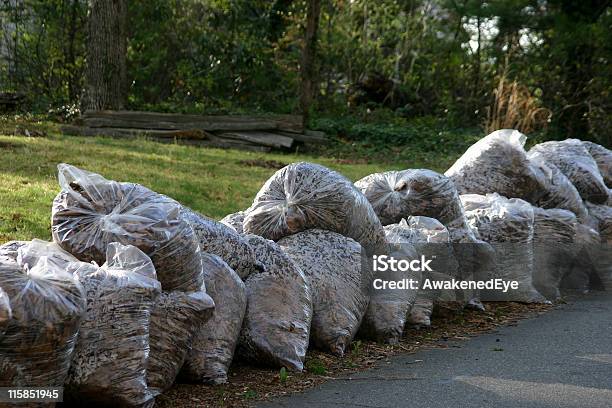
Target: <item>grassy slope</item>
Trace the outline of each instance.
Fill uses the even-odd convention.
[[[369,164],[362,158],[355,164],[344,164],[348,161],[300,154],[268,154],[229,150],[211,149],[173,144],[163,144],[145,140],[122,140],[106,138],[80,138],[58,135],[51,130],[49,137],[6,136],[11,131],[0,132],[0,243],[16,239],[50,239],[50,217],[51,203],[59,188],[56,178],[56,165],[63,161],[96,172],[115,180],[136,182],[168,195],[205,214],[218,219],[229,213],[248,207],[260,187],[275,170],[267,168],[251,167],[238,162],[253,159],[274,160],[286,163],[305,160],[320,163],[339,171],[351,179],[356,180],[373,172],[394,169],[424,167],[440,170],[448,166],[449,159],[432,157],[420,158],[410,163],[391,163]]]

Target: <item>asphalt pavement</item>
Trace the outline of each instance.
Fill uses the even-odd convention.
[[[521,321],[515,326],[504,327],[493,333],[478,336],[466,341],[449,342],[449,348],[420,351],[415,354],[398,355],[372,369],[345,377],[329,381],[304,393],[285,397],[258,405],[263,408],[282,407],[335,408],[340,407],[397,408],[461,408],[465,407],[502,408],[612,408],[612,293],[595,292],[570,302],[542,315]]]

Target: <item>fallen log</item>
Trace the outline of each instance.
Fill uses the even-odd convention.
[[[100,136],[123,137],[149,136],[166,139],[180,139],[203,140],[208,139],[209,136],[206,132],[199,129],[171,130],[137,129],[123,128],[95,128],[71,125],[64,125],[59,129],[64,133],[69,135],[86,136]]]
[[[276,133],[258,131],[240,132],[234,131],[236,132],[226,132],[218,134],[217,136],[222,139],[229,139],[245,141],[264,146],[276,148],[291,148],[294,142],[294,138]]]
[[[296,141],[301,142],[307,144],[322,144],[327,142],[328,140],[324,132],[318,131],[304,130],[304,133],[297,133],[282,131],[276,133],[292,138]]]
[[[133,119],[121,118],[83,117],[76,122],[79,124],[93,128],[131,128],[140,129],[165,130],[200,129],[206,131],[232,131],[255,130],[272,130],[277,129],[278,125],[274,122],[263,120],[235,121],[201,120],[185,122],[166,120],[147,120],[143,118],[137,118]]]
[[[148,139],[164,143],[172,143],[176,142],[180,144],[220,148],[230,148],[260,152],[269,152],[272,148],[242,141],[223,139],[211,134],[202,131],[198,129],[190,131],[162,131],[134,129],[94,128],[70,125],[65,125],[60,128],[61,132],[67,135],[91,137],[101,136],[119,138],[131,138],[144,137]]]
[[[303,130],[301,117],[297,115],[265,115],[257,116],[235,115],[205,115],[179,114],[133,111],[87,111],[81,117],[84,121],[88,119],[104,119],[104,122],[89,122],[88,127],[93,123],[98,123],[102,125],[94,127],[134,127],[132,126],[109,126],[109,121],[118,121],[118,123],[137,123],[151,125],[156,123],[178,129],[180,125],[202,128],[206,130],[262,130],[277,129],[285,131],[301,133]]]

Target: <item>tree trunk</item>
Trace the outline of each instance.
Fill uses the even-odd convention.
[[[311,106],[316,86],[316,59],[317,35],[320,17],[321,5],[321,0],[309,0],[308,4],[306,32],[304,45],[302,54],[301,77],[301,88],[300,103],[303,116],[303,125],[305,127],[308,120]]]
[[[85,72],[85,89],[82,104],[82,110],[100,110],[107,109],[118,110],[123,109],[126,97],[126,69],[127,35],[126,29],[127,19],[127,0],[90,0],[89,10],[88,33],[87,47],[88,51]]]

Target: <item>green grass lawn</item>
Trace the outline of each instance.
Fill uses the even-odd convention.
[[[240,162],[246,160],[272,160],[285,163],[300,161],[316,162],[337,170],[352,180],[356,180],[370,173],[384,170],[426,167],[439,171],[448,167],[454,158],[444,157],[416,157],[413,162],[392,162],[370,163],[364,158],[338,159],[300,154],[269,154],[230,150],[213,149],[173,144],[164,144],[143,139],[125,140],[106,138],[84,138],[61,136],[51,129],[46,137],[12,136],[6,128],[0,131],[0,243],[12,240],[50,239],[50,216],[52,200],[59,190],[56,168],[58,163],[65,162],[99,173],[110,179],[140,183],[154,190],[172,197],[184,204],[218,220],[229,213],[248,207],[262,184],[274,173],[275,169],[248,165]]]

